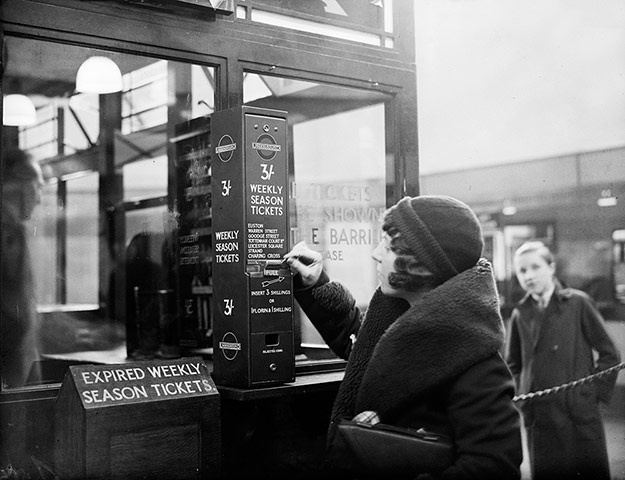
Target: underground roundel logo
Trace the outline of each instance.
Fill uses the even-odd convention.
[[[228,162],[232,157],[237,146],[231,136],[226,134],[221,137],[215,149],[215,152],[222,162]]]
[[[281,151],[281,146],[277,144],[275,140],[271,135],[264,133],[258,137],[257,141],[252,143],[252,147],[258,154],[262,159],[267,161],[272,160],[275,156],[277,152]]]
[[[224,356],[227,360],[234,360],[238,353],[241,349],[241,344],[238,340],[236,336],[231,332],[226,332],[219,344],[219,348],[221,349]]]

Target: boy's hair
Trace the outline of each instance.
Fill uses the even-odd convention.
[[[553,265],[555,262],[555,258],[553,254],[549,248],[543,242],[539,241],[528,241],[523,244],[515,251],[514,256],[515,259],[521,255],[527,253],[536,253],[544,259],[548,265]]]

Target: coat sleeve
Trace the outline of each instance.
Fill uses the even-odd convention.
[[[509,331],[507,337],[505,352],[505,359],[508,367],[513,375],[517,388],[519,387],[519,379],[523,367],[522,360],[522,349],[518,323],[519,311],[515,309],[512,314],[509,326]]]
[[[347,288],[337,282],[330,282],[325,272],[323,272],[318,282],[310,288],[297,288],[297,282],[295,286],[295,298],[302,309],[311,321],[322,337],[335,354],[344,359],[348,359],[355,337],[360,329],[361,311],[355,304],[355,300]]]
[[[513,380],[501,356],[497,354],[480,362],[458,377],[451,389],[449,397],[448,411],[457,448],[457,458],[453,465],[442,473],[442,478],[447,480],[472,479],[488,480],[493,479],[519,479],[522,450],[519,414],[512,402],[514,391]]]
[[[620,354],[605,328],[604,321],[602,316],[589,299],[583,298],[582,329],[585,337],[589,344],[598,354],[593,373],[601,371],[620,363]],[[609,403],[617,378],[618,372],[613,373],[599,378],[594,381],[597,388],[597,398],[604,403]]]

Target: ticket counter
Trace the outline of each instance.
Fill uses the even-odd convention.
[[[284,112],[284,217],[283,250],[302,240],[321,252],[329,275],[347,285],[363,308],[376,285],[375,269],[366,260],[379,240],[381,213],[402,196],[418,194],[414,17],[412,2],[354,0],[296,2],[268,0],[228,0],[197,2],[182,0],[14,0],[0,4],[3,49],[2,215],[2,293],[1,436],[0,469],[24,469],[35,479],[43,471],[55,472],[55,406],[69,368],[146,362],[164,363],[199,356],[212,374],[215,350],[215,258],[212,208],[215,195],[228,186],[213,183],[212,121],[215,113],[236,108]],[[325,425],[344,365],[329,350],[303,313],[293,304],[291,329],[294,375],[267,386],[218,385],[222,475],[236,478],[236,472],[263,464],[267,476],[312,468],[324,443]],[[270,348],[276,332],[262,332],[262,339]],[[132,472],[150,459],[138,454]],[[219,338],[217,344],[236,349],[237,343]]]

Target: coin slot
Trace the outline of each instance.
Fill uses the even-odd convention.
[[[280,335],[277,333],[271,333],[265,335],[265,343],[267,347],[277,347],[280,343]]]

